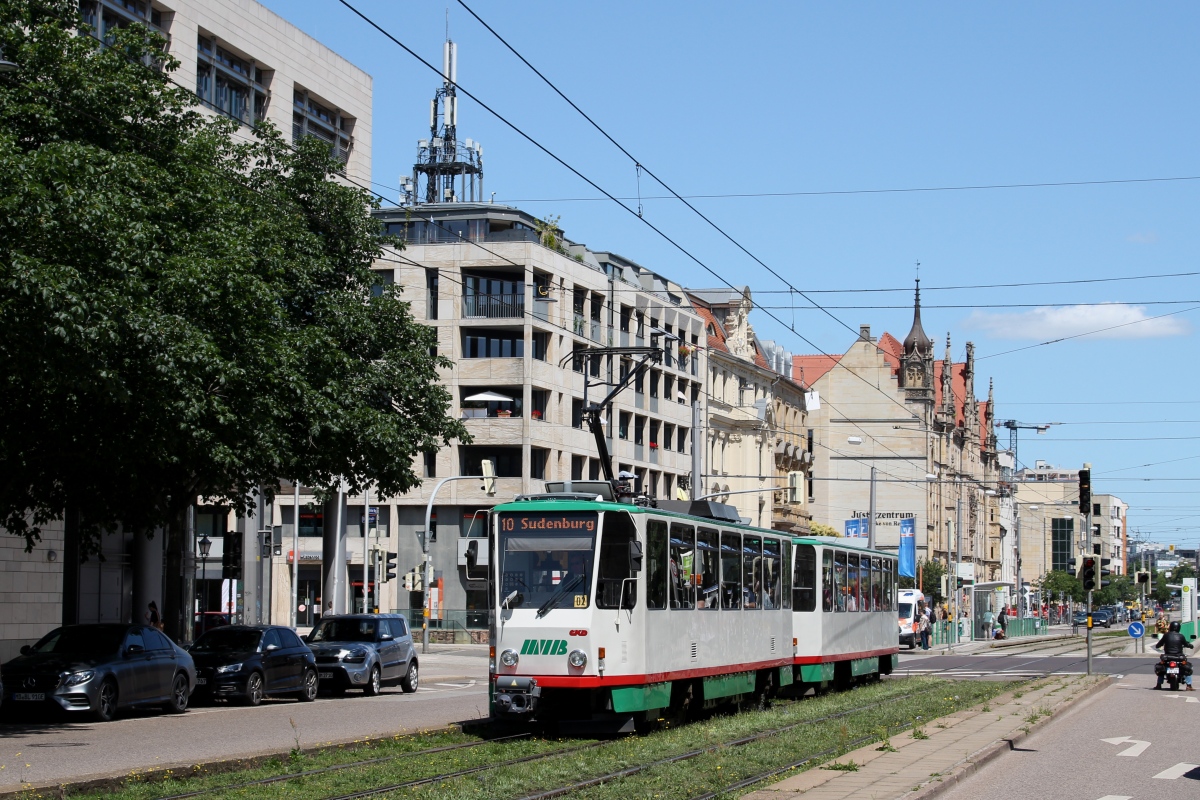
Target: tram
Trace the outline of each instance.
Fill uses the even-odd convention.
[[[621,492],[619,481],[548,482],[544,494],[522,496],[492,509],[488,559],[492,600],[491,710],[497,718],[604,722],[624,731],[661,718],[684,719],[701,709],[723,704],[760,702],[776,693],[845,686],[892,672],[899,648],[895,633],[897,564],[894,556],[837,539],[799,538],[742,524],[734,507],[705,501],[653,501]]]

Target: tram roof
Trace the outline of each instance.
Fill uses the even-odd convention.
[[[761,528],[737,522],[697,516],[652,507],[606,501],[592,501],[569,498],[556,499],[543,496],[535,499],[509,501],[495,506],[492,511],[499,513],[538,511],[570,512],[575,511],[618,511],[636,514],[650,514],[685,520],[698,524],[756,532],[789,539],[794,544],[809,544],[819,546],[832,546],[837,548],[895,556],[896,554],[870,548],[843,538],[812,536],[793,536],[784,532]]]

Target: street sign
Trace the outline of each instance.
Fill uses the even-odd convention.
[[[1145,629],[1143,623],[1134,621],[1130,623],[1128,627],[1128,632],[1131,637],[1136,639],[1144,637]]]

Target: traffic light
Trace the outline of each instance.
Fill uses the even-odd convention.
[[[402,581],[403,588],[407,591],[412,592],[417,592],[422,591],[423,583],[421,579],[421,574],[418,567],[404,574]]]
[[[222,579],[238,580],[242,578],[243,546],[243,534],[239,531],[226,531],[223,536],[222,563]]]
[[[1068,574],[1073,577],[1078,577],[1077,564],[1077,558],[1070,558],[1069,563]]]
[[[1085,591],[1093,591],[1096,587],[1096,560],[1093,556],[1082,559],[1082,565],[1079,574],[1081,580]]]
[[[269,558],[271,555],[272,539],[272,529],[260,529],[258,532],[260,547],[260,551],[262,558]]]
[[[382,579],[383,582],[388,582],[396,578],[396,562],[397,554],[393,552],[386,552],[383,554],[384,560],[384,573]]]
[[[1091,492],[1090,469],[1080,469],[1078,474],[1079,486],[1079,507],[1080,513],[1086,515],[1091,513],[1092,509]]]
[[[1100,558],[1100,579],[1099,584],[1101,588],[1108,586],[1111,582],[1105,579],[1111,575],[1111,571],[1107,568],[1111,563],[1111,559],[1107,558]]]
[[[1150,574],[1147,572],[1137,572],[1137,583],[1142,584],[1148,584],[1150,581]]]
[[[282,555],[283,531],[282,525],[278,525],[272,527],[272,539],[273,545],[272,550],[274,555],[278,556]]]

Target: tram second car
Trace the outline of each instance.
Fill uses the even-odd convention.
[[[491,592],[493,605],[492,711],[496,717],[629,722],[684,716],[703,707],[766,697],[782,689],[821,687],[890,672],[895,654],[895,559],[886,554],[744,526],[716,504],[698,504],[719,513],[703,516],[563,493],[524,497],[493,509],[491,529]]]

